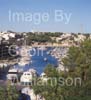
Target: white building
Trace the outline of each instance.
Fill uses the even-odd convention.
[[[15,33],[11,33],[6,31],[5,32],[1,32],[0,34],[0,38],[4,38],[5,40],[9,40],[11,38],[15,38]]]
[[[15,38],[15,34],[13,33],[9,33],[9,37],[14,38]]]
[[[36,70],[32,69],[27,70],[29,71],[24,72],[20,79],[20,81],[22,85],[32,85],[33,78],[37,77],[37,73]]]

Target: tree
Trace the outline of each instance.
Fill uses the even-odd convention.
[[[68,68],[68,72],[67,70],[65,75],[65,72],[61,72],[59,73],[56,69],[56,68],[51,65],[49,65],[45,68],[44,72],[45,72],[48,78],[54,78],[54,76],[57,80],[57,85],[56,83],[55,85],[53,80],[53,85],[50,85],[50,80],[48,80],[48,84],[46,85],[39,86],[35,86],[34,89],[35,93],[38,94],[42,95],[45,99],[46,100],[90,100],[91,98],[91,40],[88,39],[81,43],[79,47],[75,47],[75,46],[70,47],[66,57],[62,59],[64,66]],[[60,84],[59,78],[61,77],[65,80],[70,77],[73,79],[77,78],[78,76],[81,80],[81,84],[77,84],[79,83],[77,81],[76,87],[73,83],[71,86],[66,85],[66,84],[62,86],[60,86],[59,82]]]
[[[75,77],[79,76],[82,80],[82,84],[81,87],[77,88],[78,87],[74,88],[73,86],[69,89],[68,93],[70,93],[70,92],[75,94],[72,96],[72,93],[71,95],[69,94],[69,97],[71,97],[70,99],[67,99],[70,100],[71,98],[74,98],[76,100],[81,100],[79,99],[84,100],[90,100],[91,96],[90,97],[91,93],[90,95],[91,91],[91,84],[90,86],[91,82],[91,71],[90,73],[91,69],[91,40],[89,39],[88,39],[86,40],[85,41],[81,43],[79,47],[70,47],[68,53],[67,58],[66,56],[63,60],[64,66],[67,66],[69,70],[68,75],[72,76],[70,77]],[[71,90],[75,90],[72,92],[71,91]],[[76,91],[77,89],[77,93]],[[75,96],[76,94],[76,98]]]
[[[15,87],[12,87],[8,85],[7,87],[0,87],[0,100],[18,100],[18,95],[19,97],[18,92]]]

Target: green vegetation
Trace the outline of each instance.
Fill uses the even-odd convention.
[[[37,82],[42,84],[38,84],[34,86],[33,87],[34,91],[36,95],[39,94],[45,98],[45,100],[91,100],[91,40],[89,39],[88,39],[81,43],[79,47],[75,47],[75,46],[70,47],[68,53],[66,57],[62,59],[63,65],[64,63],[65,68],[68,68],[69,71],[59,72],[56,68],[51,65],[48,65],[45,69],[44,71],[47,76],[45,78],[49,79],[46,81],[44,81],[40,78],[37,79]],[[17,100],[18,96],[18,93],[15,87],[13,87],[7,86],[9,87],[5,88],[0,87],[0,100]],[[80,81],[71,81],[73,80],[77,79],[75,78],[82,80]],[[56,78],[56,83],[55,81]]]
[[[51,40],[49,36],[45,35],[32,34],[29,36],[30,41],[33,42],[31,41],[40,42],[47,42]]]
[[[0,87],[0,100],[18,100],[19,94],[15,87],[7,86],[9,87],[4,88],[6,87]]]
[[[60,37],[63,33],[58,32],[54,32],[54,33],[49,32],[44,34],[48,35],[46,36],[56,37]]]
[[[58,37],[63,33],[52,33],[48,32],[50,33],[44,33],[46,34],[40,33],[41,34],[36,33],[32,34],[34,33],[27,33],[28,35],[28,39],[27,39],[29,43],[34,42],[44,42],[42,43],[48,42],[52,42],[54,41],[50,38],[53,37]]]
[[[46,100],[91,100],[91,40],[85,40],[85,41],[81,43],[79,47],[73,47],[75,46],[70,47],[68,53],[67,57],[66,57],[62,60],[64,64],[64,66],[68,68],[69,69],[68,73],[67,71],[62,72],[58,72],[52,65],[48,65],[44,71],[46,74],[48,78],[54,78],[54,76],[57,80],[57,84],[54,84],[54,80],[52,85],[50,84],[50,80],[48,80],[48,84],[37,85],[33,87],[36,94],[41,94],[45,99]],[[80,85],[78,80],[75,86],[74,84],[73,84],[69,86],[67,84],[63,84],[63,81],[67,79],[68,78],[74,79],[76,78],[80,78],[81,82],[81,83]],[[43,80],[40,81],[43,82]],[[69,82],[70,84],[70,79]],[[60,78],[61,76],[61,80]]]

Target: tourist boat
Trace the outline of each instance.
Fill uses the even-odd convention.
[[[20,79],[21,84],[27,86],[31,85],[32,83],[33,78],[37,77],[37,73],[36,70],[32,69],[28,69],[30,70],[23,72],[23,74]]]
[[[13,82],[13,81],[18,80],[18,70],[14,68],[10,68],[7,75],[7,79]]]

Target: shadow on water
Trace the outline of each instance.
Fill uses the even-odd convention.
[[[0,68],[0,80],[6,80],[8,78],[6,76],[10,67],[11,66],[6,66],[8,67],[4,67]]]

